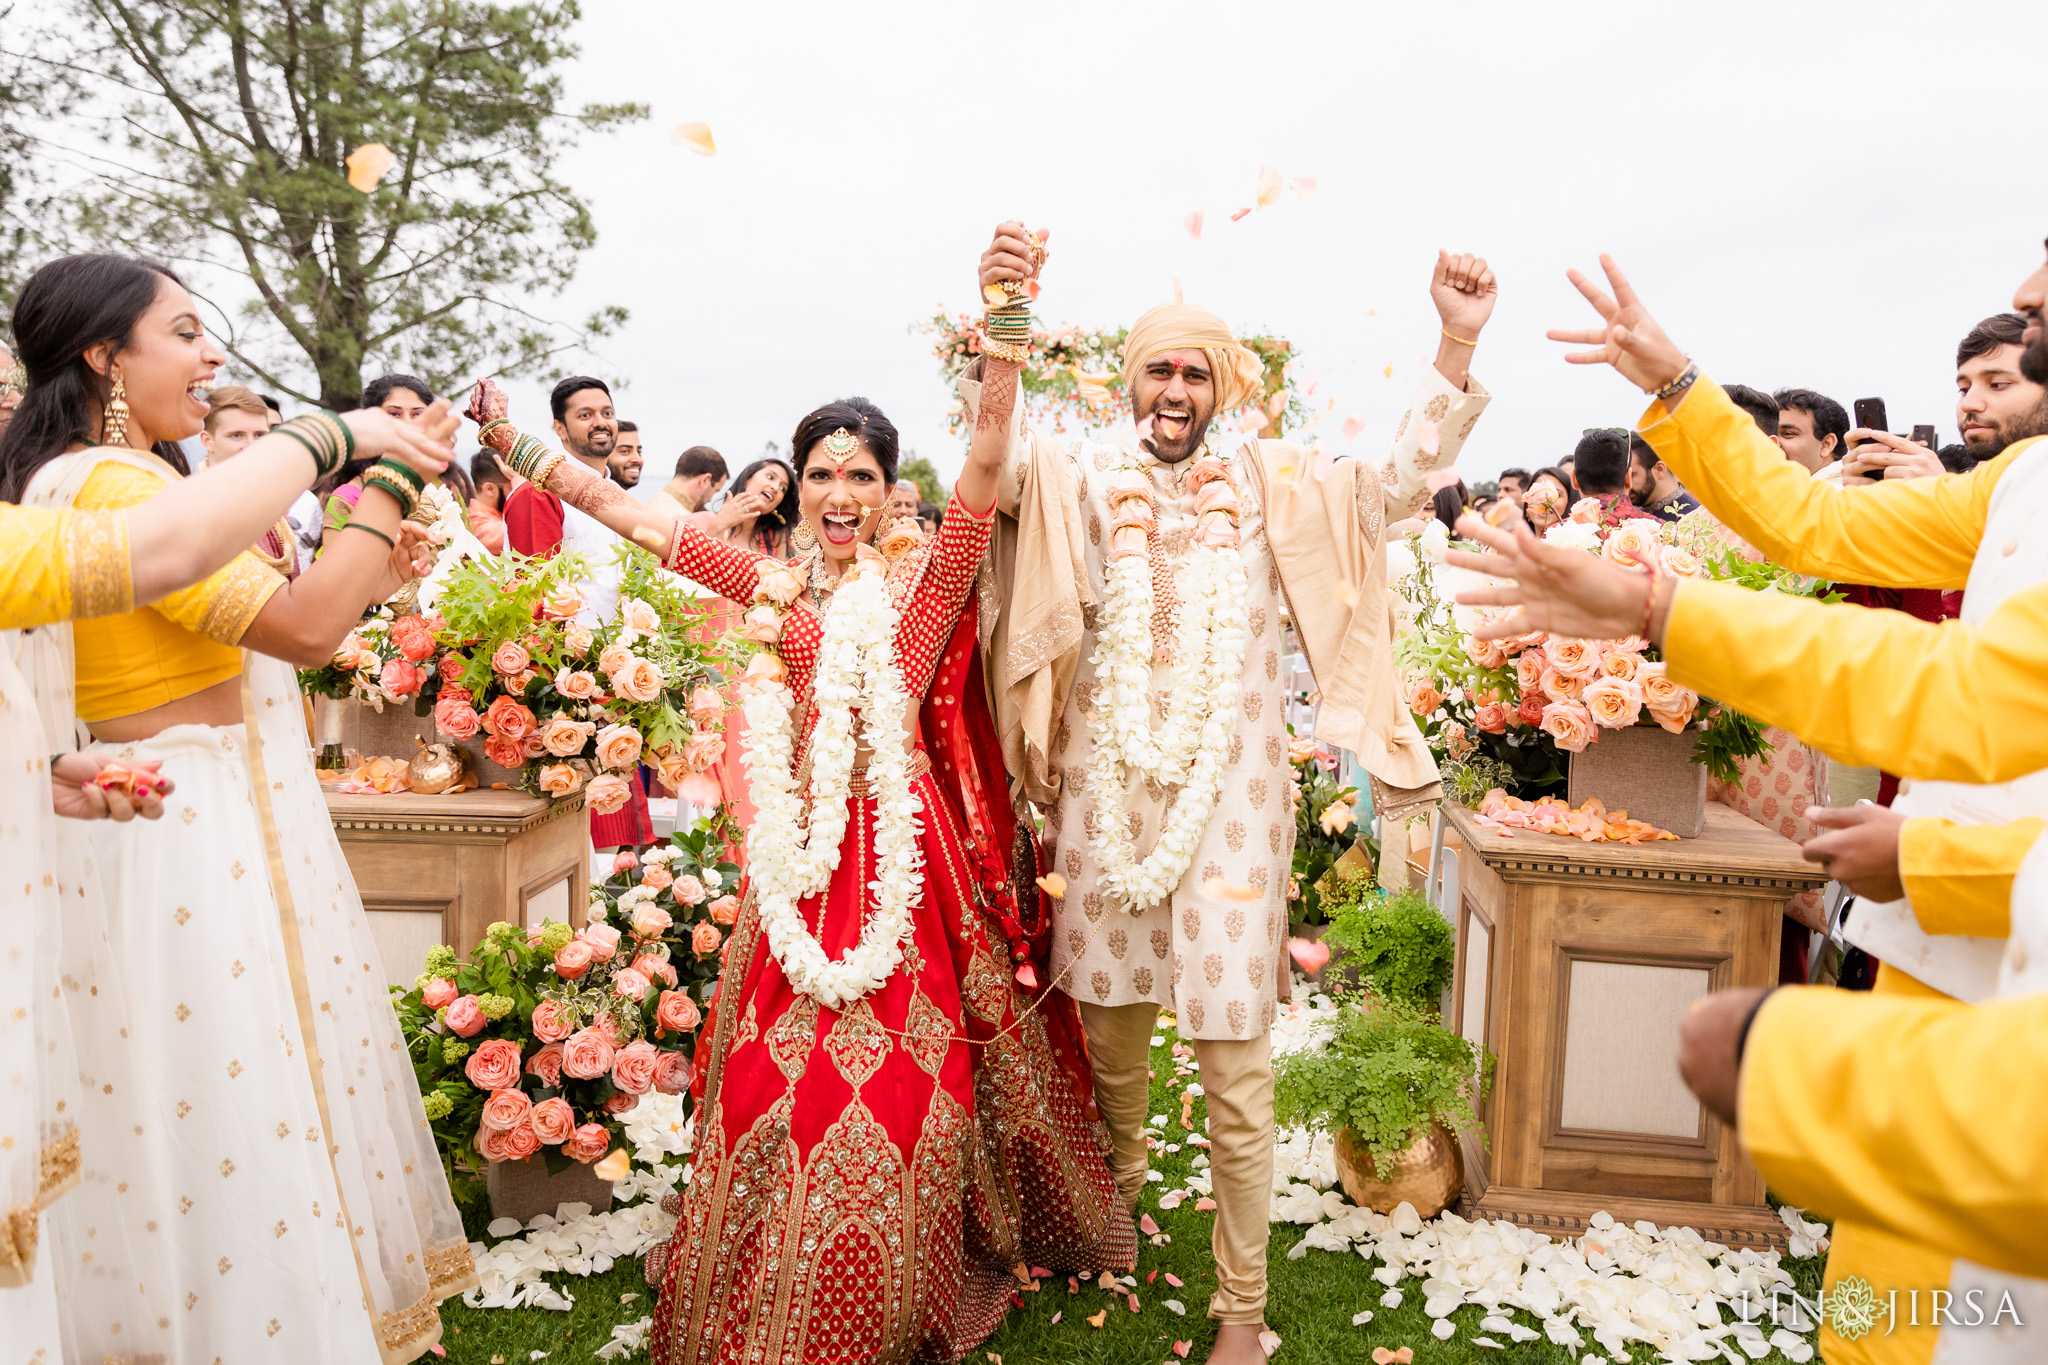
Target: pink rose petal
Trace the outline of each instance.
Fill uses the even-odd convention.
[[[1312,974],[1326,966],[1331,956],[1331,948],[1321,940],[1311,940],[1291,937],[1288,942],[1289,955],[1304,972]]]
[[[1200,239],[1202,231],[1204,218],[1202,211],[1196,210],[1188,214],[1183,221],[1183,226],[1192,239]]]
[[[1150,1214],[1142,1214],[1138,1225],[1141,1232],[1148,1236],[1157,1234],[1162,1230]]]

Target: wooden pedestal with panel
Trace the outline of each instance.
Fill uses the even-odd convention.
[[[1512,838],[1479,825],[1469,810],[1446,805],[1447,833],[1455,835],[1457,971],[1450,1024],[1498,1057],[1494,1088],[1479,1110],[1490,1147],[1465,1134],[1466,1187],[1458,1211],[1471,1218],[1504,1218],[1554,1235],[1575,1235],[1594,1213],[1694,1227],[1710,1240],[1737,1246],[1784,1246],[1784,1227],[1767,1205],[1763,1178],[1740,1149],[1736,1133],[1702,1110],[1677,1073],[1679,1028],[1689,1006],[1714,989],[1776,984],[1783,902],[1826,877],[1794,844],[1723,806],[1710,804],[1700,838],[1630,847],[1517,831]]]
[[[476,946],[488,925],[500,919],[532,928],[545,919],[584,924],[590,868],[589,816],[580,793],[554,801],[517,791],[480,790],[455,794],[348,795],[329,790],[326,799],[342,848],[357,882],[389,981],[410,987],[429,947],[441,942],[464,956]]]

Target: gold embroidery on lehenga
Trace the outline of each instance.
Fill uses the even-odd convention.
[[[919,989],[914,994],[907,1015],[902,1046],[922,1070],[936,1079],[939,1075],[951,1046],[953,1030],[945,1014]]]
[[[764,1041],[776,1066],[789,1081],[795,1081],[805,1070],[816,1041],[819,1008],[816,999],[800,994],[791,1005],[767,1032]]]
[[[873,1077],[883,1064],[891,1048],[890,1036],[877,1021],[867,1001],[862,998],[838,1014],[824,1040],[824,1049],[842,1076],[857,1090]]]
[[[81,1165],[80,1138],[75,1128],[44,1144],[39,1154],[39,1177],[37,1205],[47,1208],[51,1202],[79,1182]]]

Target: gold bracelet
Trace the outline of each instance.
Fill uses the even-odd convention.
[[[1030,353],[1026,347],[996,340],[991,337],[984,337],[982,344],[982,352],[989,357],[1021,365],[1027,362]]]
[[[530,482],[545,492],[547,480],[567,458],[560,452],[551,450],[545,452],[534,464],[533,471],[528,477]]]
[[[1443,336],[1459,344],[1471,347],[1476,347],[1476,339],[1470,340],[1459,337],[1451,333],[1445,328],[1439,328]]]

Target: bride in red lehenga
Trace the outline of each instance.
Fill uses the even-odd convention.
[[[751,666],[749,765],[760,817],[749,831],[749,883],[700,1052],[695,1164],[671,1243],[648,1262],[661,1287],[652,1340],[655,1364],[954,1361],[985,1338],[1006,1311],[1020,1260],[1067,1271],[1128,1270],[1137,1252],[1131,1213],[1108,1174],[1078,1018],[1071,1000],[1039,977],[1047,930],[1028,853],[1010,866],[1019,841],[975,647],[974,580],[987,546],[1017,364],[990,358],[980,425],[942,529],[926,543],[907,528],[877,529],[897,463],[895,428],[862,399],[825,406],[804,419],[794,441],[804,521],[814,543],[788,564],[710,539],[690,526],[654,527],[641,508],[499,423],[503,400],[478,402],[489,439],[518,470],[637,539],[667,533],[669,566],[748,608],[747,629],[771,645]]]

